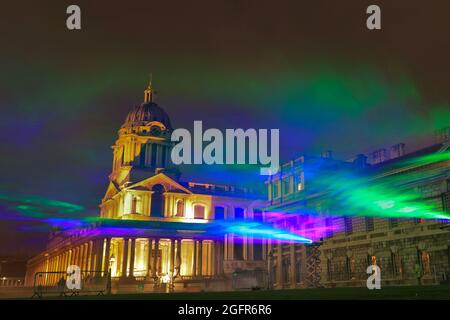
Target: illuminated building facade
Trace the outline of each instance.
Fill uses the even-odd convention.
[[[401,285],[436,284],[448,281],[450,274],[450,233],[447,228],[450,209],[450,170],[449,141],[447,136],[436,144],[405,155],[403,144],[393,146],[389,153],[381,149],[372,154],[368,162],[366,156],[360,155],[350,161],[334,160],[329,152],[317,158],[303,157],[285,164],[281,172],[268,180],[269,202],[265,209],[268,220],[281,227],[287,228],[315,240],[315,245],[303,245],[271,242],[269,249],[273,287],[278,288],[309,287],[366,286],[367,267],[374,264],[380,267],[382,285]]]
[[[89,276],[105,277],[110,269],[113,284],[142,284],[146,290],[156,289],[161,281],[171,281],[177,290],[226,290],[232,288],[232,274],[236,271],[266,269],[264,243],[254,244],[251,236],[220,232],[207,232],[216,221],[263,219],[254,208],[261,207],[261,201],[250,192],[230,186],[180,181],[180,173],[170,160],[172,126],[167,114],[155,101],[151,84],[144,90],[144,102],[129,113],[118,133],[118,138],[113,146],[113,163],[108,187],[100,205],[100,218],[87,226],[53,233],[46,251],[28,261],[26,285],[33,285],[35,272],[65,271],[69,265],[78,265]],[[56,284],[60,275],[45,274],[47,284]]]

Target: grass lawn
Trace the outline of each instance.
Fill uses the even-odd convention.
[[[118,294],[107,296],[82,296],[67,298],[63,299],[99,299],[152,300],[212,300],[216,299],[233,300],[244,300],[248,299],[261,300],[269,299],[280,300],[301,300],[305,299],[322,300],[333,299],[354,300],[377,299],[443,299],[450,300],[450,286],[446,285],[438,286],[415,286],[393,287],[385,287],[379,290],[369,290],[366,288],[331,288],[327,289],[323,288],[309,289],[295,289],[264,291],[213,292],[183,293],[153,293],[131,294]]]

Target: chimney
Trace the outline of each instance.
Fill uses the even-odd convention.
[[[390,158],[392,159],[396,158],[401,157],[405,154],[405,144],[403,143],[399,143],[392,146],[391,145],[390,154]]]
[[[354,164],[359,167],[366,167],[367,165],[367,156],[366,156],[363,154],[358,154],[353,161],[353,165]]]
[[[371,155],[371,163],[374,164],[378,164],[383,162],[387,160],[387,153],[385,148],[374,151]]]
[[[332,151],[330,150],[325,150],[327,151],[323,151],[321,155],[322,158],[332,159],[333,158],[332,155]]]
[[[446,127],[436,131],[435,134],[436,142],[439,143],[445,143],[449,141],[450,139],[450,127]]]

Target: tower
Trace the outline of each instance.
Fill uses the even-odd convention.
[[[174,175],[178,178],[179,174],[177,170],[171,165],[170,156],[172,145],[170,138],[173,130],[171,124],[170,119],[166,112],[155,102],[155,93],[151,80],[144,91],[144,102],[130,111],[126,117],[124,123],[118,131],[118,138],[112,147],[113,151],[113,159],[112,172],[110,176],[110,181],[120,186],[147,178],[160,172],[164,172],[169,175]]]

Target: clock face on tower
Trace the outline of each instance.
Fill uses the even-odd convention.
[[[158,126],[152,126],[150,129],[150,131],[151,135],[156,136],[160,136],[161,134],[161,128]]]

